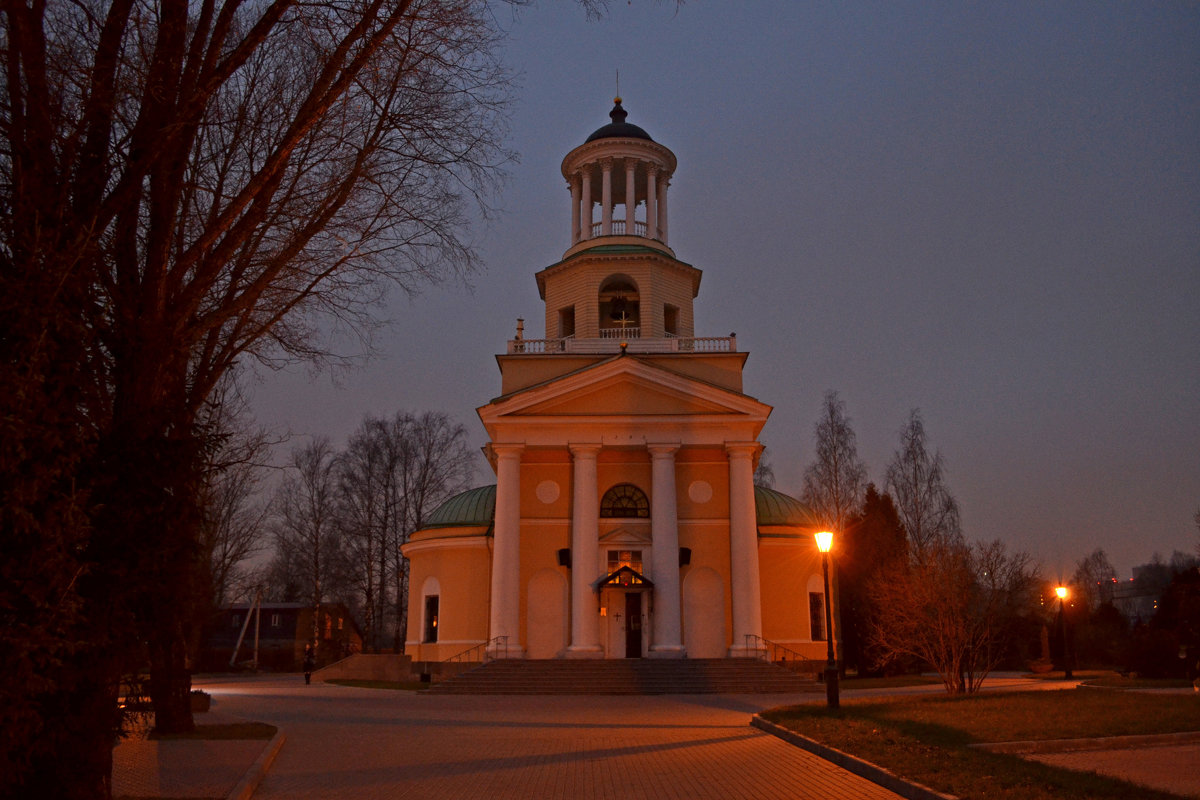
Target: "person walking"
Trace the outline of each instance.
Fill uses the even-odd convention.
[[[306,686],[311,684],[311,675],[315,667],[315,653],[312,645],[306,645],[303,660],[303,667],[305,682]]]

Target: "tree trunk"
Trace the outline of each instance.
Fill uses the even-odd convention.
[[[151,643],[150,692],[155,718],[155,732],[160,733],[186,733],[195,729],[191,706],[191,675],[188,666],[186,637],[178,625],[173,625],[170,630],[165,630]]]

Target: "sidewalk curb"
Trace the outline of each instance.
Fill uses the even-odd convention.
[[[286,739],[284,732],[280,728],[267,746],[228,795],[226,800],[250,800],[256,789],[268,772]]]
[[[905,780],[883,768],[838,750],[828,747],[777,724],[768,721],[756,713],[751,720],[750,725],[833,763],[839,767],[883,787],[909,800],[960,800],[956,796],[939,793],[928,787]]]

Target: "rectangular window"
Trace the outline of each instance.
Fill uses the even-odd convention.
[[[824,594],[813,592],[809,594],[809,609],[811,637],[813,641],[824,641],[826,638],[824,620]]]
[[[435,643],[438,639],[438,631],[439,599],[438,595],[431,595],[425,597],[425,611],[424,634],[423,642],[427,643]]]
[[[642,551],[638,550],[610,550],[608,553],[608,573],[610,574],[618,570],[623,566],[627,566],[641,574],[643,570]]]
[[[670,336],[678,335],[679,331],[678,327],[679,321],[679,308],[671,305],[665,305],[664,310],[664,329],[666,334]]]
[[[240,615],[234,613],[231,618],[233,627],[239,627],[241,620]]]
[[[271,627],[277,628],[281,626],[281,614],[275,613],[271,617]]]
[[[558,313],[559,329],[559,338],[569,338],[575,336],[575,310],[573,306],[566,308],[560,309]]]

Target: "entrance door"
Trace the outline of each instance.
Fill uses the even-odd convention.
[[[642,658],[642,629],[641,606],[641,593],[635,592],[628,592],[625,596],[625,626],[626,658]]]

